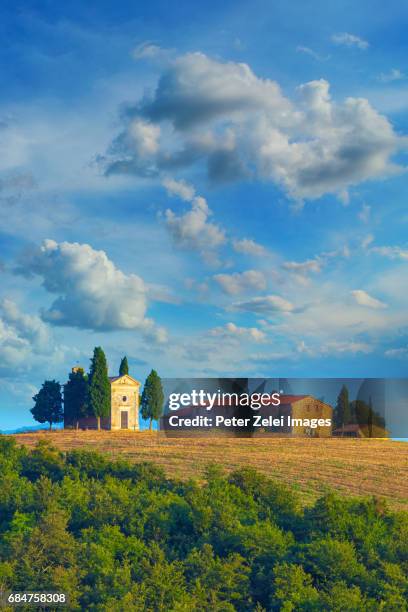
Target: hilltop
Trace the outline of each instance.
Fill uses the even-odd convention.
[[[373,495],[384,498],[394,507],[408,509],[408,443],[377,439],[308,439],[294,438],[236,439],[220,437],[196,438],[167,438],[156,432],[57,431],[53,432],[40,431],[13,435],[18,442],[31,448],[41,439],[47,439],[60,450],[84,449],[95,450],[106,454],[110,457],[122,456],[135,462],[150,461],[162,466],[168,476],[183,479],[194,477],[202,478],[206,465],[217,462],[229,471],[242,466],[252,466],[261,472],[291,485],[302,493],[305,504],[312,503],[326,488],[332,488],[345,495]]]

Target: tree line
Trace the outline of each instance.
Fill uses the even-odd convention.
[[[373,428],[377,427],[385,430],[385,420],[382,415],[374,409],[371,396],[369,397],[368,402],[358,399],[350,401],[347,385],[343,385],[338,396],[334,412],[334,425],[338,428],[343,428],[348,425],[353,424],[358,425],[367,429],[368,437],[373,437]]]
[[[63,385],[54,380],[46,380],[37,394],[33,397],[34,405],[31,411],[35,420],[41,423],[48,423],[52,430],[52,425],[64,421],[74,423],[77,429],[82,418],[96,417],[98,431],[101,427],[101,419],[109,417],[111,409],[111,390],[105,353],[101,347],[95,347],[91,361],[90,372],[86,373],[83,368],[77,367],[69,374],[68,381]],[[373,437],[373,427],[385,428],[385,419],[374,409],[371,396],[367,402],[360,399],[350,401],[348,387],[343,385],[338,396],[333,415],[335,428],[342,428],[351,424],[357,424],[367,429],[368,437]],[[149,428],[152,429],[152,422],[160,418],[163,412],[164,397],[161,380],[156,371],[152,370],[146,380],[140,400],[140,409],[142,418],[149,421]],[[119,377],[129,373],[128,357],[124,356],[121,361],[119,369]]]
[[[46,380],[37,394],[33,397],[34,405],[31,412],[35,420],[41,423],[49,423],[50,430],[54,424],[64,421],[75,424],[77,429],[81,420],[88,417],[96,418],[98,431],[101,427],[101,419],[109,417],[111,410],[111,388],[106,357],[102,347],[95,347],[91,361],[89,374],[81,367],[73,368],[66,383],[62,385],[54,380]],[[142,418],[149,421],[149,428],[152,429],[153,420],[158,420],[162,414],[164,397],[161,380],[156,371],[152,370],[146,380],[140,400],[140,409]],[[119,376],[129,375],[129,367],[127,357],[123,356],[119,369]]]
[[[197,479],[182,481],[167,477],[159,466],[149,463],[132,464],[121,457],[114,461],[92,451],[79,450],[61,453],[44,440],[32,451],[19,446],[9,436],[0,436],[0,591],[25,591],[66,592],[69,597],[69,610],[104,612],[406,612],[408,597],[408,512],[392,511],[382,499],[343,497],[329,492],[305,507],[301,495],[273,478],[264,476],[249,467],[227,473],[212,465]]]

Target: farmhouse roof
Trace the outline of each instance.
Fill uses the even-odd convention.
[[[311,397],[308,395],[280,395],[280,403],[283,404],[292,404],[303,399],[307,397]]]

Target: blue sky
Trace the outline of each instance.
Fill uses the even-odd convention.
[[[286,2],[162,3],[105,2],[32,3],[3,3],[0,12],[1,51],[0,56],[0,429],[31,424],[31,398],[46,377],[64,381],[71,366],[79,363],[87,368],[94,345],[104,346],[113,375],[122,355],[128,354],[132,374],[143,381],[152,366],[163,376],[406,377],[408,353],[408,241],[407,178],[408,121],[407,8],[400,2]]]

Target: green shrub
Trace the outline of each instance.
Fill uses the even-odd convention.
[[[408,598],[408,517],[406,512],[393,513],[376,499],[346,499],[330,493],[322,497],[311,507],[303,511],[299,496],[286,486],[246,468],[225,475],[220,468],[210,465],[204,485],[193,480],[184,482],[168,479],[160,468],[148,463],[132,464],[125,460],[109,461],[105,456],[89,451],[75,451],[64,454],[43,441],[31,452],[21,449],[12,440],[0,437],[0,590],[63,590],[70,594],[71,609],[167,612],[326,611],[405,611]]]

